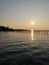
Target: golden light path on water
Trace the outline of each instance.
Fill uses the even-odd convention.
[[[31,30],[31,39],[33,42],[34,38],[34,32],[33,27]],[[34,21],[31,21],[31,26],[32,28],[35,23],[34,22]]]
[[[34,31],[35,30],[31,29],[31,39],[33,42],[34,38]]]

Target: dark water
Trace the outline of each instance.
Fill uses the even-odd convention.
[[[0,32],[0,65],[49,65],[49,34],[42,34],[44,33],[40,34],[35,33],[34,35],[33,31],[29,32]]]

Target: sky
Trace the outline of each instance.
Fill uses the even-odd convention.
[[[0,25],[7,26],[12,27],[10,28],[23,29],[32,29],[30,28],[37,29],[49,29],[49,0],[0,0]],[[30,24],[33,22],[35,24]]]

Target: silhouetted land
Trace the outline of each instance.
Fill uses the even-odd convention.
[[[3,26],[0,26],[0,31],[12,31],[10,32],[19,31],[17,32],[22,31],[29,31],[31,30],[23,29],[15,29]],[[35,30],[33,31],[39,33],[44,32],[45,34],[45,32],[49,33],[49,30]]]
[[[3,26],[0,26],[0,31],[30,31],[26,29],[15,29]]]

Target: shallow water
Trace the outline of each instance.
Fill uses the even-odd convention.
[[[33,31],[30,32],[0,32],[0,65],[2,64],[5,65],[49,65],[49,34],[45,34],[41,33],[43,34],[33,33]]]

